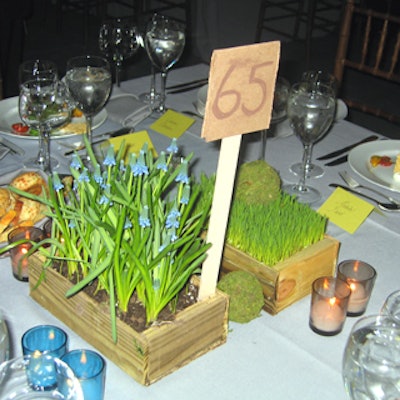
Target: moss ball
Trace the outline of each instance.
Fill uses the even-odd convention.
[[[281,180],[277,171],[263,160],[256,160],[241,165],[238,172],[238,176],[235,191],[235,195],[234,199],[240,200],[248,204],[262,204],[266,205],[279,197],[281,190]]]
[[[224,276],[219,282],[217,286],[220,290],[227,294],[230,298],[229,305],[229,311],[228,315],[230,321],[242,323],[246,323],[259,316],[261,310],[264,304],[264,298],[262,286],[256,277],[250,273],[245,271],[234,271]]]

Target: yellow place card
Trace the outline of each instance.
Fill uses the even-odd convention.
[[[144,131],[140,131],[116,137],[110,138],[108,141],[109,143],[114,145],[114,148],[117,152],[124,140],[125,142],[126,150],[126,154],[125,161],[127,162],[129,159],[129,154],[134,153],[138,154],[141,149],[145,143],[147,143],[149,151],[152,151],[154,157],[157,157],[157,153],[147,131],[143,130]]]
[[[345,190],[337,187],[335,190],[319,209],[318,212],[322,215],[326,216],[333,223],[351,234],[356,231],[375,208],[374,206]]]
[[[151,129],[170,138],[178,138],[196,121],[192,118],[175,111],[171,110],[167,110],[163,115],[150,126]]]

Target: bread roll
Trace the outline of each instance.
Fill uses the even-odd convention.
[[[39,173],[35,172],[26,172],[21,174],[14,178],[10,184],[10,186],[14,187],[23,191],[34,194],[39,195],[42,193],[43,188],[47,187],[47,184],[45,180]]]

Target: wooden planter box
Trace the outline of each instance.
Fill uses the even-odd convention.
[[[273,267],[269,267],[237,249],[229,245],[225,245],[223,256],[221,273],[223,274],[238,270],[243,270],[253,273],[259,280],[263,287],[264,295],[264,309],[268,312],[274,315],[303,297],[311,293],[311,286],[313,281],[319,277],[326,275],[331,276],[334,274],[336,266],[339,247],[339,241],[327,236],[319,242],[305,249],[286,260],[278,264]]]
[[[37,286],[42,269],[43,262],[37,256],[30,257],[29,275],[30,293],[32,298],[63,322],[79,335],[141,384],[148,385],[173,372],[208,351],[226,342],[228,330],[228,297],[218,290],[214,296],[194,304],[178,314],[174,322],[152,327],[141,333],[137,332],[121,321],[117,320],[118,338],[118,344],[114,343],[111,336],[110,318],[108,305],[102,305],[96,302],[85,293],[81,292],[68,299],[63,296],[72,285],[68,280],[53,269],[46,269],[46,278]]]

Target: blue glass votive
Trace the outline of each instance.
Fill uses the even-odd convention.
[[[56,365],[54,359],[51,355],[43,354],[38,351],[36,351],[29,356],[26,356],[28,361],[26,367],[26,372],[28,381],[31,387],[35,390],[50,390],[54,389],[57,385],[57,374]]]
[[[104,396],[106,372],[106,363],[102,356],[95,352],[90,350],[74,350],[65,354],[61,359],[63,361],[69,366],[77,378],[80,382],[85,400],[103,400]]]
[[[67,352],[67,342],[68,338],[66,333],[61,329],[55,326],[49,325],[40,325],[32,328],[25,332],[22,337],[22,350],[24,355],[30,355],[36,352],[45,353],[60,358]]]

